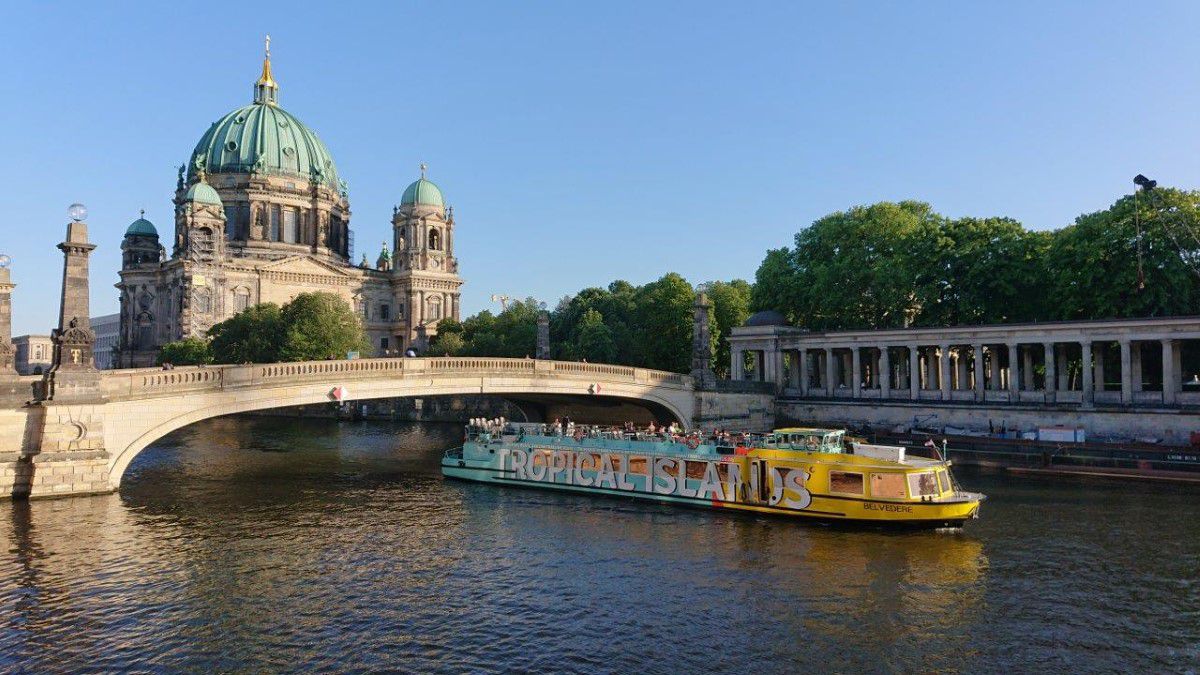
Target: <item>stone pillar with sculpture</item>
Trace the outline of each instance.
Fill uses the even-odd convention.
[[[109,456],[105,449],[104,400],[100,373],[95,367],[93,355],[95,336],[89,324],[89,296],[88,257],[95,246],[87,241],[86,210],[81,204],[73,204],[69,211],[72,221],[68,226],[66,240],[58,245],[64,256],[63,285],[60,304],[59,327],[52,331],[53,361],[43,381],[42,400],[29,413],[39,418],[40,436],[36,446],[24,449],[26,470],[19,485],[14,485],[14,495],[34,497],[112,492],[108,469]]]
[[[66,239],[57,246],[64,254],[64,268],[60,304],[59,326],[52,331],[53,352],[52,363],[45,377],[45,398],[56,401],[91,402],[103,400],[99,373],[95,366],[93,353],[96,337],[90,326],[90,309],[89,256],[95,245],[88,242],[85,207],[75,203],[70,210],[72,220],[68,225]]]

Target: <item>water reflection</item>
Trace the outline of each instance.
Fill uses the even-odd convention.
[[[0,634],[0,657],[27,671],[118,670],[135,663],[149,670],[513,670],[677,672],[681,670],[784,671],[800,664],[830,670],[988,670],[1013,665],[1104,667],[1113,658],[1145,668],[1192,662],[1197,641],[1196,526],[1188,522],[1162,523],[1154,553],[1120,539],[1145,527],[1144,510],[1180,509],[1193,502],[1194,492],[1010,482],[982,475],[969,478],[992,496],[982,519],[960,534],[862,531],[798,525],[792,522],[441,480],[436,463],[442,449],[457,442],[457,428],[226,418],[183,429],[145,452],[132,466],[119,495],[13,504],[3,538],[10,561],[0,573],[0,601],[8,608]],[[1109,652],[1092,648],[1096,624],[1110,634]],[[1070,504],[1079,515],[1077,523],[1046,518]],[[1114,574],[1135,590],[1125,594],[1114,589]]]

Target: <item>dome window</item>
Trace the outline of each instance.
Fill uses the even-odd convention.
[[[278,120],[278,127],[281,128],[288,128],[289,124],[287,120],[282,118]]]
[[[288,146],[289,147],[284,147],[282,151],[284,155],[290,157],[294,155],[296,151],[292,147]]]
[[[245,116],[240,114],[235,117],[234,122],[237,124],[243,124],[245,121]]]
[[[230,140],[225,145],[226,150],[232,152],[237,150],[237,145],[236,141]]]

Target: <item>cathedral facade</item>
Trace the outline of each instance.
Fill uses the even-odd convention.
[[[272,76],[269,44],[261,76],[254,86],[253,103],[225,114],[203,134],[186,165],[180,166],[174,200],[175,219],[172,238],[163,241],[154,225],[143,217],[130,224],[122,243],[118,367],[153,366],[163,344],[189,337],[203,337],[211,326],[257,303],[285,303],[301,292],[324,291],[339,295],[358,312],[377,355],[397,354],[408,348],[424,348],[442,318],[460,319],[460,278],[454,251],[454,218],[438,187],[422,175],[405,189],[391,216],[392,249],[385,243],[374,265],[351,261],[350,207],[347,190],[325,145],[314,132],[278,105],[279,88]]]

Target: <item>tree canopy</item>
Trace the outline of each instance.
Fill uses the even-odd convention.
[[[593,287],[561,300],[550,314],[552,356],[557,359],[628,365],[681,372],[691,370],[693,311],[697,290],[680,275],[672,273],[642,286],[635,286],[625,281],[614,281],[605,288]],[[510,305],[498,315],[483,311],[461,322],[442,321],[428,352],[432,355],[496,356],[532,356],[536,342],[536,326],[539,304],[532,299]],[[727,369],[728,353],[727,337],[729,329],[742,323],[749,311],[750,285],[741,279],[730,282],[713,282],[703,285],[714,305],[712,319],[714,342],[720,354],[714,360],[714,367]]]
[[[187,365],[205,365],[213,362],[213,356],[206,340],[193,337],[165,344],[161,347],[157,360],[158,364]]]
[[[1200,311],[1200,193],[1161,188],[1123,198],[1108,209],[1079,217],[1072,225],[1056,231],[1030,231],[1011,218],[946,218],[921,202],[881,203],[827,215],[796,234],[794,247],[768,251],[756,275],[751,304],[754,310],[773,309],[783,312],[794,324],[813,329],[860,329],[1018,322],[1045,320],[1193,314]]]
[[[318,360],[344,358],[351,351],[369,352],[370,348],[358,316],[346,302],[332,292],[301,293],[281,307],[271,302],[253,306],[210,328],[208,332],[210,349],[215,362],[222,363],[266,362]]]

